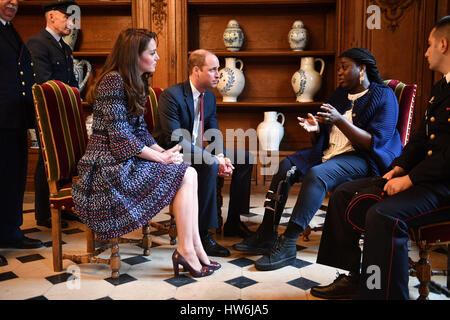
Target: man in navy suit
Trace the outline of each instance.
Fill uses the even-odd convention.
[[[230,187],[230,201],[227,221],[224,226],[224,235],[246,237],[251,233],[240,220],[240,213],[249,213],[250,183],[252,169],[250,154],[246,151],[233,152],[232,160],[224,156],[223,139],[218,127],[218,123],[216,115],[216,97],[209,89],[216,87],[219,79],[219,60],[214,54],[206,50],[200,49],[191,53],[188,64],[189,74],[188,80],[165,89],[159,98],[158,119],[154,132],[154,137],[162,147],[168,148],[179,142],[182,146],[185,161],[190,161],[193,167],[197,170],[198,176],[199,214],[199,229],[205,251],[212,256],[230,256],[229,250],[219,245],[207,230],[217,228],[217,211],[216,188],[217,176],[227,176],[232,174],[232,181]],[[212,134],[212,138],[206,148],[205,143]],[[233,151],[229,150],[229,155]],[[241,159],[238,164],[237,159]]]
[[[23,222],[23,200],[26,182],[28,149],[27,130],[35,126],[35,118],[31,88],[34,83],[33,64],[28,50],[21,38],[11,23],[16,14],[18,7],[18,0],[0,0],[0,124],[0,150],[2,150],[2,157],[0,157],[0,201],[1,205],[0,214],[0,247],[17,248],[21,249],[38,248],[43,245],[41,241],[25,237],[20,228]],[[7,264],[6,259],[0,259],[0,264]]]
[[[46,28],[39,33],[28,40],[27,46],[30,50],[34,64],[34,68],[36,75],[36,82],[40,84],[50,80],[59,80],[73,87],[78,87],[73,68],[73,62],[72,49],[61,39],[70,33],[68,22],[69,15],[67,12],[69,6],[76,5],[76,1],[61,1],[48,3],[43,5],[46,21]],[[51,218],[49,198],[49,191],[42,154],[40,151],[35,173],[35,216],[37,225],[51,228]],[[68,227],[67,222],[62,220],[62,228]]]

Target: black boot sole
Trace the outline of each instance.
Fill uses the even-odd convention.
[[[234,250],[251,254],[257,255],[261,255],[268,254],[270,251],[270,247],[268,248],[263,248],[251,247],[246,245],[242,243],[237,243],[239,244],[235,244],[232,246]]]
[[[312,296],[323,299],[332,300],[353,300],[357,299],[358,295],[356,293],[354,294],[340,295],[332,296],[311,290],[310,293]]]
[[[286,266],[293,265],[296,259],[296,256],[288,258],[282,260],[275,263],[269,264],[260,264],[256,262],[255,263],[255,268],[260,271],[269,271],[278,269],[282,268]]]

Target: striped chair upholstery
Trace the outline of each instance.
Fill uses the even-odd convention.
[[[73,88],[59,81],[52,80],[40,85],[36,84],[32,87],[39,135],[50,193],[50,200],[52,219],[53,261],[54,271],[61,271],[62,267],[61,228],[61,210],[73,210],[73,202],[71,193],[72,187],[72,178],[76,177],[77,163],[85,152],[88,141],[80,95],[77,88]]]
[[[399,106],[399,115],[397,127],[398,131],[399,131],[402,145],[405,146],[409,140],[413,117],[416,96],[417,86],[416,84],[406,84],[400,81],[396,80],[385,80],[384,83],[391,88],[394,92],[398,100]]]
[[[86,228],[87,246],[87,254],[75,255],[62,254],[61,219],[61,210],[74,210],[72,195],[72,180],[76,178],[78,162],[85,152],[88,139],[80,95],[78,89],[69,86],[59,81],[51,80],[41,85],[35,84],[33,88],[34,103],[38,122],[38,128],[50,192],[50,200],[52,220],[52,243],[54,271],[62,271],[62,259],[68,259],[78,263],[102,263],[109,264],[112,270],[111,277],[118,278],[120,266],[119,243],[136,243],[144,249],[144,255],[150,255],[151,240],[149,223],[143,226],[143,239],[132,239],[116,238],[104,243],[103,246],[97,248],[95,244],[95,236],[91,229]],[[111,257],[107,259],[101,259],[96,256],[111,247]]]
[[[76,176],[76,167],[78,162],[85,152],[88,139],[86,129],[84,125],[84,118],[80,96],[79,92],[77,88],[73,88],[59,81],[53,80],[40,85],[33,85],[33,93],[38,123],[38,127],[47,177],[49,183],[51,196],[50,201],[54,208],[60,209],[64,207],[69,209],[73,207],[73,203],[71,199],[71,181],[72,177]],[[70,182],[64,186],[60,184],[64,181]]]
[[[159,97],[162,92],[161,88],[154,87],[156,88],[149,87],[149,96],[145,107],[146,107],[147,112],[145,113],[144,118],[146,122],[148,131],[151,133],[155,127],[156,123],[156,117],[158,109],[158,101]]]

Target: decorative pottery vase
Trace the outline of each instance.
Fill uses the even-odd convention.
[[[80,93],[83,90],[92,71],[92,67],[89,61],[85,60],[81,60],[73,59],[74,65],[74,71],[75,77],[79,85],[79,87]]]
[[[226,28],[223,34],[223,38],[225,45],[226,49],[229,51],[239,51],[243,43],[244,39],[244,34],[236,20],[230,20],[228,23]]]
[[[295,72],[292,77],[291,82],[293,89],[297,96],[296,101],[301,102],[313,102],[313,98],[314,96],[320,88],[322,83],[322,75],[324,71],[325,65],[324,60],[320,58],[308,57],[302,57],[301,60],[301,65],[299,70]],[[321,61],[321,68],[319,73],[314,68],[317,61]]]
[[[223,102],[236,102],[238,97],[241,93],[245,85],[245,79],[244,75],[242,71],[244,65],[242,60],[235,58],[229,57],[231,58],[225,58],[225,67],[219,71],[219,80],[217,88],[223,97]],[[240,68],[236,68],[236,63],[240,63]]]
[[[275,111],[268,112],[264,112],[264,121],[259,124],[257,128],[257,135],[259,139],[260,144],[263,150],[268,151],[278,151],[280,143],[284,135],[284,130],[283,126],[285,121],[285,117],[283,113],[278,113]],[[277,120],[279,116],[283,117],[281,123]]]
[[[293,23],[292,28],[289,33],[288,35],[288,39],[290,46],[293,51],[303,51],[307,44],[309,40],[309,34],[308,30],[304,27],[302,20],[298,20]]]
[[[79,29],[71,29],[69,35],[62,37],[63,41],[71,48],[72,52],[75,51],[75,46],[77,39],[79,31]]]

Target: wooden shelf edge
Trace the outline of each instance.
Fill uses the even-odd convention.
[[[337,0],[268,0],[264,1],[258,0],[188,0],[188,5],[248,5],[263,4],[265,5],[269,4],[276,5],[287,5],[285,4],[293,5],[293,4],[297,5],[301,4],[304,5],[308,4],[317,5],[332,4],[336,4]]]
[[[129,0],[113,1],[102,1],[98,0],[94,1],[88,1],[78,0],[77,3],[81,8],[86,7],[103,7],[103,8],[107,6],[116,7],[131,7],[133,1]],[[48,3],[50,1],[35,0],[37,1],[26,1],[23,0],[19,1],[19,7],[33,7],[37,6],[41,7],[44,4]]]
[[[247,101],[237,102],[224,102],[218,100],[216,103],[217,107],[226,108],[253,108],[251,107],[260,108],[270,108],[285,107],[294,108],[298,107],[303,108],[314,108],[319,107],[325,102],[316,102],[302,103],[294,101],[292,102],[281,101],[279,102],[274,101],[262,102],[264,101],[258,102]]]
[[[238,51],[233,52],[221,49],[217,50],[211,49],[207,49],[209,50],[219,57],[287,57],[316,56],[335,56],[336,52],[332,50],[306,50],[302,51],[282,50],[272,50]],[[190,55],[191,51],[188,52]]]
[[[78,57],[105,57],[109,55],[110,51],[105,51],[101,50],[97,51],[95,50],[89,51],[91,50],[88,50],[84,51],[75,51],[73,52],[73,56]]]

